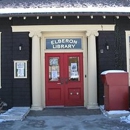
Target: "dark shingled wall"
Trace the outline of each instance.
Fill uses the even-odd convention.
[[[110,70],[114,69],[119,70],[125,70],[126,72],[126,43],[125,34],[125,30],[130,30],[130,20],[126,17],[120,17],[120,19],[116,19],[114,20],[115,28],[115,32],[100,32],[100,35],[97,40],[97,49],[98,69],[98,73],[97,77],[98,81],[98,103],[100,104],[104,104],[103,98],[104,92],[104,90],[100,75],[101,72],[105,70]],[[108,50],[106,50],[105,45],[106,40],[110,47],[110,49]],[[100,53],[100,49],[101,49],[104,48],[104,53],[102,54]]]
[[[14,79],[13,82],[13,105],[16,106],[27,106],[31,105],[31,76],[30,74],[31,70],[30,61],[31,63],[30,59],[31,47],[30,48],[31,44],[29,41],[29,34],[27,33],[13,33],[13,60],[27,60],[27,79]],[[22,45],[22,49],[20,52],[18,48],[21,43]]]
[[[1,65],[2,71],[2,89],[0,89],[0,98],[7,103],[8,106],[4,109],[10,108],[13,106],[30,106],[31,104],[31,75],[30,77],[31,69],[30,62],[31,62],[30,58],[31,49],[31,45],[29,40],[28,33],[12,33],[12,29],[11,27],[12,21],[9,21],[8,18],[4,18],[0,20],[0,32],[2,32],[2,67]],[[28,60],[28,78],[26,79],[14,79],[14,60]],[[19,51],[18,48],[19,44],[23,44],[23,46],[22,51]]]
[[[1,20],[0,21],[0,32],[2,32],[2,37],[1,35],[2,41],[0,42],[2,42],[1,46],[2,48],[1,53],[2,57],[1,55],[2,60],[1,58],[2,64],[1,63],[2,77],[2,89],[0,89],[0,98],[8,104],[8,107],[11,107],[13,102],[13,94],[12,96],[13,88],[13,51],[12,47],[13,49],[12,34],[11,28],[10,24],[11,26],[11,21],[10,21],[5,18]]]
[[[65,19],[64,18],[59,16],[54,16],[52,20],[49,16],[46,17],[41,17],[37,21],[36,17],[29,17],[25,20],[24,21],[22,17],[16,17],[11,20],[8,20],[8,18],[1,18],[0,23],[0,32],[2,32],[2,89],[0,89],[0,97],[8,104],[8,108],[12,107],[13,106],[30,106],[31,104],[31,41],[28,35],[29,32],[21,32],[23,33],[18,32],[12,33],[11,25],[62,25],[93,24],[115,24],[115,31],[106,31],[104,32],[100,31],[98,36],[96,40],[97,42],[96,47],[97,45],[97,68],[98,90],[98,101],[99,105],[103,104],[103,100],[104,90],[100,75],[101,72],[105,70],[112,69],[121,69],[126,70],[126,47],[125,34],[125,30],[130,30],[130,20],[126,17],[120,17],[120,19],[116,19],[115,17],[108,17],[104,20],[101,16],[97,16],[92,19],[91,18],[86,16],[81,16],[78,20],[76,16],[70,16]],[[13,68],[13,60],[28,60],[28,78],[26,79],[14,79]],[[22,51],[19,51],[18,48],[19,44],[23,44],[23,46]],[[109,44],[110,48],[109,50],[106,50],[105,44],[106,42]],[[103,53],[100,52],[101,49],[103,49]]]

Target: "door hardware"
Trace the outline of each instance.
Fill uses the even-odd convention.
[[[67,84],[69,80],[68,78],[65,78],[65,83]]]
[[[61,85],[62,84],[64,83],[64,78],[60,78]]]

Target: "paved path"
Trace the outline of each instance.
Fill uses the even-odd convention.
[[[61,109],[59,110],[59,116],[58,114],[58,110],[56,109],[47,109],[49,110],[41,111],[42,112],[38,111],[37,112],[31,111],[26,118],[22,121],[14,121],[4,122],[0,123],[0,130],[130,130],[130,124],[126,124],[125,122],[120,122],[120,119],[118,118],[110,118],[106,117],[101,113],[95,111],[90,114],[90,110],[87,115],[83,115],[84,113],[85,112],[84,110],[80,109],[72,109],[67,111],[66,109]],[[77,112],[82,111],[80,110],[84,111],[83,113],[76,113]],[[63,116],[60,112],[62,112],[63,110]],[[75,113],[75,114],[76,115],[71,114],[71,113]],[[69,114],[70,113],[70,116]],[[93,113],[95,114],[92,114]]]

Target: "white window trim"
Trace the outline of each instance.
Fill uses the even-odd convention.
[[[0,90],[2,88],[1,81],[1,31],[0,34]]]
[[[129,74],[130,75],[130,66],[129,68],[130,64],[129,60],[130,58],[130,40],[129,39],[130,35],[130,31],[125,31],[126,37],[126,57],[127,67],[127,71]],[[129,87],[130,85],[130,77],[129,78]]]
[[[27,78],[27,60],[14,60],[14,78],[16,79]],[[16,73],[16,68],[17,70],[16,65],[17,63],[21,63],[20,62],[25,64],[25,69],[24,67],[25,71],[25,76],[17,76]]]
[[[130,35],[130,31],[125,31],[126,35],[126,54],[127,66],[127,72],[130,72],[129,67],[130,62],[129,64],[129,57],[130,59],[129,55],[130,51],[129,53],[130,49],[129,51],[129,43],[130,45],[129,39]]]

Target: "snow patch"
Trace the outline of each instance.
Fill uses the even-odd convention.
[[[29,112],[30,110],[30,108],[28,107],[14,107],[8,110],[4,113],[0,114],[0,122],[7,121],[23,120]]]
[[[63,2],[59,1],[48,1],[50,2],[46,1],[48,2],[36,1],[29,1],[31,2],[23,1],[19,2],[15,1],[17,2],[8,3],[4,3],[0,5],[1,9],[2,8],[6,7],[5,8],[9,7],[14,8],[19,8],[23,7],[28,8],[26,7],[31,8],[29,7],[35,8],[39,8],[37,7],[42,8],[44,7],[49,8],[55,7],[58,8],[69,8],[67,7],[74,8],[76,7],[81,8],[96,7],[124,7],[124,4],[122,3],[117,2],[113,3],[109,2],[101,3],[103,2],[91,2],[91,1],[89,2],[85,1],[87,2],[83,1],[85,2],[80,2],[76,1],[78,2],[64,1],[65,2],[61,1]],[[127,6],[126,4],[125,7],[129,7],[129,2]]]
[[[101,108],[100,109],[105,116],[110,118],[115,117],[119,117],[120,118],[125,116],[129,116],[130,114],[130,112],[125,110],[113,110],[107,111],[104,109],[104,105],[103,105],[99,107]]]
[[[122,70],[105,70],[107,71],[103,71],[101,74],[101,75],[105,75],[109,73],[124,73],[126,71]]]
[[[123,122],[130,123],[130,115],[128,116],[124,116],[120,117],[120,121]]]

